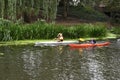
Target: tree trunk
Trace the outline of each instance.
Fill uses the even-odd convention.
[[[68,7],[69,1],[68,0],[64,0],[64,8],[63,17],[66,19],[68,15]]]
[[[0,0],[0,18],[4,18],[4,14],[5,2],[4,0]]]
[[[55,20],[57,12],[57,4],[58,4],[57,0],[45,0],[47,1],[44,0],[43,3],[43,9],[44,19],[48,22],[53,22]]]
[[[9,17],[8,12],[8,0],[5,0],[5,4],[4,13],[4,18],[7,19],[8,19],[8,15]]]

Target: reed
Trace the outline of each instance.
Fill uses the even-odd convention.
[[[18,40],[22,40],[31,39],[31,40],[36,39],[54,39],[57,35],[59,32],[63,33],[64,38],[67,39],[75,39],[81,37],[99,37],[106,36],[107,31],[106,27],[99,25],[87,24],[83,24],[74,26],[66,27],[62,25],[57,25],[51,24],[41,23],[43,24],[39,23],[35,23],[33,24],[9,24],[9,26],[0,26],[0,41]]]
[[[120,27],[119,26],[117,27],[118,26],[114,27],[111,29],[111,32],[115,34],[119,34],[120,36]]]
[[[103,25],[91,25],[89,26],[88,35],[91,37],[101,37],[106,36],[107,32],[107,28]]]

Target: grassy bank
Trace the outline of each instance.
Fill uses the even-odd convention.
[[[0,41],[0,46],[4,46],[13,45],[30,45],[28,44],[34,45],[36,41],[37,42],[41,42],[52,41],[57,41],[53,39],[40,39],[38,40],[20,40],[6,41]],[[105,40],[114,39],[118,36],[115,34],[109,33],[108,32],[106,37],[97,37],[94,39],[99,40]],[[75,41],[76,41],[80,38],[77,38],[73,39],[66,39],[63,41],[70,41],[68,40],[72,41],[70,40]],[[86,41],[89,40],[91,40],[91,37],[82,38]]]
[[[38,39],[40,40],[21,40],[7,41],[0,41],[0,46],[4,46],[13,45],[30,45],[28,44],[33,45],[34,45],[36,41],[37,42],[41,42],[52,41],[57,41],[53,39],[45,39],[47,40],[43,39]],[[108,33],[106,37],[100,37],[94,39],[98,40],[102,40],[115,39],[116,37],[116,35],[114,34],[109,33],[109,35]],[[79,38],[74,38],[76,39],[66,39],[63,41],[78,41]],[[83,38],[85,41],[90,40],[92,39],[88,37],[85,38]],[[83,42],[84,42],[84,41],[83,40]]]
[[[103,24],[99,23],[93,24],[83,24],[66,27],[67,26],[61,25],[47,24],[43,22],[37,22],[33,24],[20,24],[4,23],[4,25],[0,25],[0,46],[3,45],[19,45],[34,44],[35,42],[42,41],[42,42],[45,41],[52,41],[50,40],[54,41],[54,39],[59,32],[62,32],[65,40],[78,40],[80,38],[84,38],[86,40],[90,40],[91,38],[95,38],[99,40],[100,39],[104,39],[115,38],[118,36],[115,36],[120,34],[120,28],[116,27],[118,28],[107,29],[107,27]]]

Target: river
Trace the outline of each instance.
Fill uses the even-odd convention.
[[[37,47],[32,45],[18,46],[1,46],[0,49],[0,80],[120,80],[120,42],[115,41],[117,40],[112,40],[110,45],[105,47],[86,48],[82,49],[71,49],[70,47],[66,46],[59,46]]]

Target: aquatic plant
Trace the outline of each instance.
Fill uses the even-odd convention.
[[[0,39],[1,41],[14,40],[19,40],[34,39],[54,39],[60,31],[62,34],[63,32],[64,38],[69,39],[73,39],[81,37],[99,37],[106,36],[107,31],[106,27],[105,27],[101,25],[85,24],[78,25],[74,26],[66,27],[62,25],[46,24],[47,23],[43,24],[36,23],[32,24],[10,24],[9,27],[1,26],[0,27],[0,37],[1,35]]]

